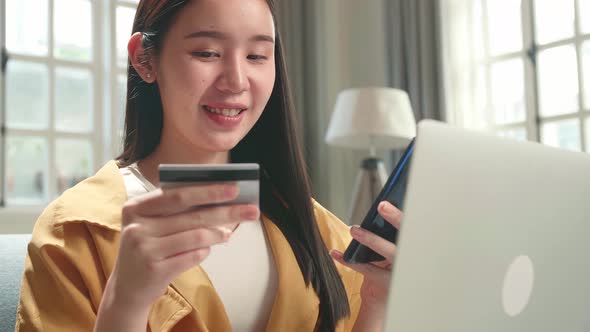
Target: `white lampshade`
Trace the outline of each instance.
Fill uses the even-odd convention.
[[[351,148],[364,149],[374,148],[383,149],[394,149],[405,148],[409,142],[416,134],[416,127],[415,120],[408,95],[405,91],[391,88],[371,87],[373,88],[362,88],[348,89],[339,93],[326,135],[326,142],[332,145]]]

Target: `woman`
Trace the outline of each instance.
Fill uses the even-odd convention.
[[[17,320],[17,331],[85,330],[108,331],[260,331],[371,331],[382,327],[391,261],[375,265],[345,266],[341,252],[351,240],[348,228],[313,200],[295,124],[279,35],[277,31],[272,0],[143,0],[139,3],[128,48],[129,59],[125,149],[117,161],[106,164],[97,174],[68,191],[49,206],[37,222],[29,250]],[[220,206],[196,209],[190,207],[232,200],[237,194],[237,187],[217,185],[164,190],[158,189],[157,166],[163,163],[226,163],[257,162],[262,170],[260,207],[249,205]],[[396,247],[372,234],[353,227],[351,235],[391,260]],[[401,215],[391,204],[381,203],[380,213],[396,227]]]

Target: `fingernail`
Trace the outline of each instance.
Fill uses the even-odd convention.
[[[389,214],[394,212],[393,206],[389,202],[385,201],[383,201],[380,203],[382,211]]]
[[[230,228],[221,226],[221,227],[218,228],[223,232],[223,238],[226,242],[230,238],[233,232]]]
[[[343,258],[343,254],[340,252],[336,250],[332,250],[334,251],[331,251],[332,257],[336,258],[337,259],[341,259]]]
[[[256,220],[258,217],[258,208],[255,206],[250,205],[248,206],[242,207],[240,211],[240,217],[245,220]]]
[[[351,229],[351,233],[354,238],[361,238],[363,234],[363,233],[359,226],[352,226]]]
[[[232,198],[236,196],[237,194],[238,189],[237,186],[233,185],[229,185],[225,186],[225,194],[227,198]]]

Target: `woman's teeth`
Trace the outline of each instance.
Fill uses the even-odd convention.
[[[236,116],[243,110],[239,109],[224,109],[212,108],[205,106],[204,105],[205,110],[217,114],[232,117]]]

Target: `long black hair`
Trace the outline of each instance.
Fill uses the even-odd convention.
[[[273,16],[276,31],[275,48],[276,79],[271,96],[260,118],[251,130],[230,152],[232,162],[254,162],[262,166],[260,211],[276,224],[288,241],[293,251],[306,284],[312,285],[320,301],[316,331],[334,331],[337,323],[342,318],[350,315],[349,305],[343,283],[322,239],[315,219],[310,181],[302,151],[301,141],[298,134],[297,121],[290,91],[282,45],[276,22],[276,6],[274,0],[266,0]],[[163,119],[163,108],[157,84],[148,84],[143,81],[129,61],[128,68],[127,101],[126,109],[124,151],[117,159],[120,166],[127,166],[150,155],[160,142]],[[157,55],[172,21],[189,0],[141,0],[138,6],[133,26],[133,32],[143,32],[142,44],[147,55],[144,61],[149,61],[149,55]]]

